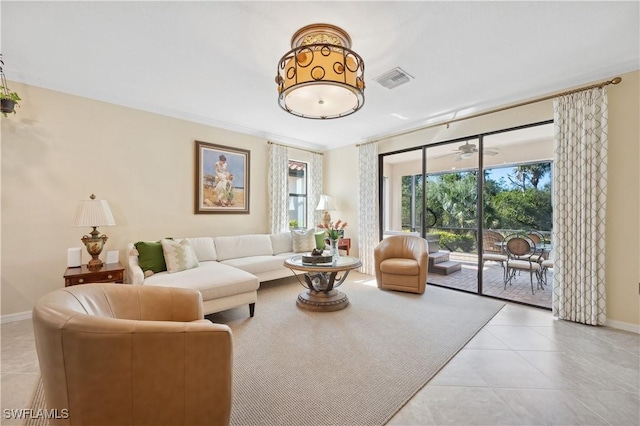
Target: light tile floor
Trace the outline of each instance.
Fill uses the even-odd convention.
[[[640,381],[640,335],[605,327],[592,327],[553,319],[549,311],[513,304],[507,304],[446,366],[390,420],[391,425],[640,425],[639,385]]]
[[[444,368],[390,420],[391,425],[640,425],[639,385],[640,381],[640,335],[604,327],[590,327],[553,319],[549,311],[513,304],[507,304]],[[39,373],[31,321],[25,320],[1,325],[1,425],[18,424],[22,422],[4,418],[4,409],[28,408]]]

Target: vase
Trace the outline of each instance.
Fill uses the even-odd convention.
[[[339,239],[330,239],[330,252],[332,257],[332,261],[336,262],[340,256],[338,246]]]

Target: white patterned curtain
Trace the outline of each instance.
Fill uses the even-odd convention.
[[[323,180],[323,155],[316,153],[312,153],[311,155],[308,180],[309,186],[307,194],[308,198],[307,205],[307,228],[315,228],[320,222],[321,211],[317,211],[316,208],[320,200],[323,188],[322,184]]]
[[[591,325],[602,325],[606,322],[605,275],[605,221],[607,186],[607,97],[605,88],[597,88],[560,97],[554,100],[555,143],[554,152],[554,229],[555,241],[554,274],[552,307],[554,316],[563,319]]]
[[[270,143],[269,148],[268,196],[269,200],[270,224],[270,233],[278,233],[287,232],[289,228],[288,223],[288,152],[287,147]]]
[[[379,238],[378,231],[379,227],[378,184],[378,143],[360,144],[359,149],[358,173],[359,177],[359,231],[358,235],[359,243],[359,255],[362,262],[361,272],[370,275],[375,275],[375,269],[373,253],[374,249],[379,243]]]

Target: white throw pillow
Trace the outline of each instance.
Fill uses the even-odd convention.
[[[173,273],[193,268],[198,267],[199,263],[195,253],[188,240],[184,239],[180,242],[167,239],[162,239],[161,242],[168,273]]]
[[[304,252],[308,252],[312,251],[315,247],[315,238],[314,236],[315,230],[313,228],[305,230],[293,230],[291,231],[293,251],[297,253]]]

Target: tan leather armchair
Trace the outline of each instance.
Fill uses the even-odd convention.
[[[232,391],[232,335],[229,326],[211,323],[203,318],[202,299],[198,290],[162,287],[113,284],[86,284],[56,290],[40,298],[33,309],[33,322],[36,346],[48,409],[68,410],[68,418],[50,422],[50,424],[81,425],[225,425],[230,421]]]
[[[425,290],[428,266],[428,251],[426,241],[421,237],[410,235],[392,235],[382,240],[374,250],[374,261],[378,288],[423,294]]]

